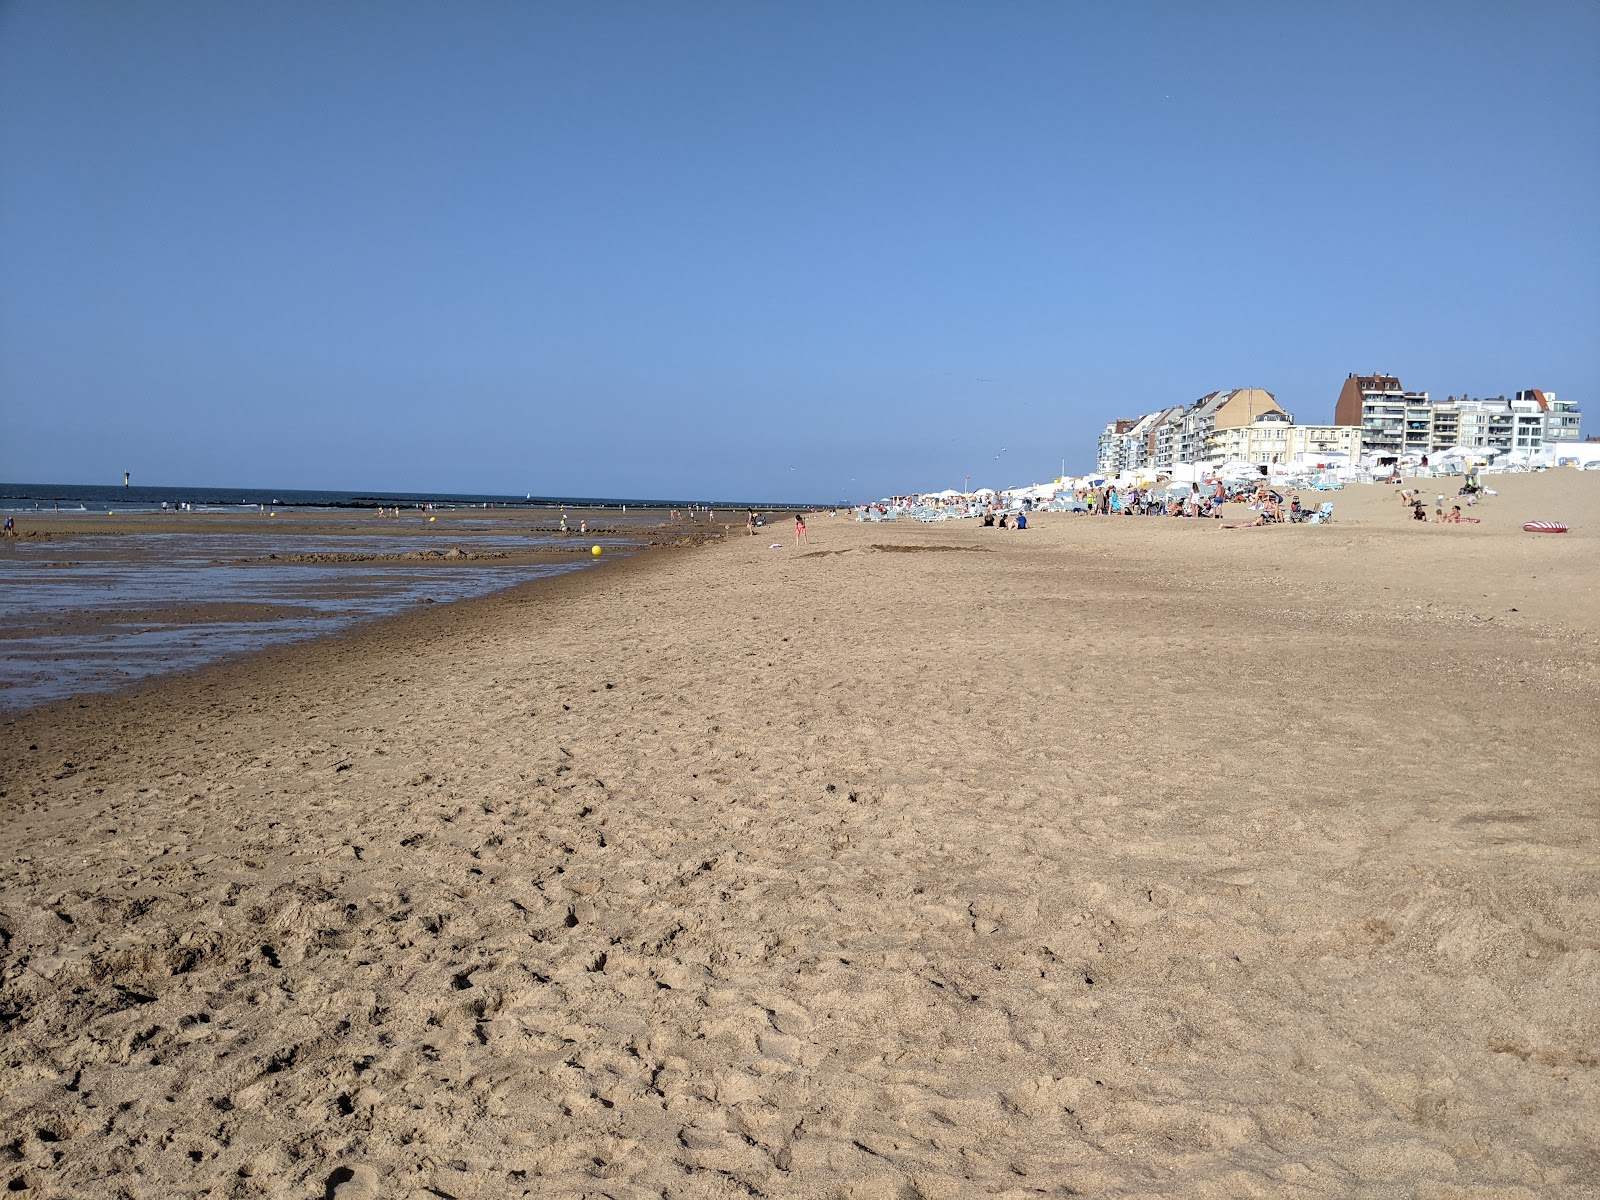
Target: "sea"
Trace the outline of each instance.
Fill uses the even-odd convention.
[[[673,502],[494,495],[210,488],[0,484],[0,510],[26,534],[87,514],[44,540],[25,538],[0,541],[0,712],[11,713],[84,693],[109,691],[258,649],[323,636],[420,605],[469,599],[551,576],[594,568],[635,547],[628,526],[656,523]],[[608,533],[583,539],[601,547],[604,557],[570,553],[542,562],[507,562],[491,557],[445,563],[396,557],[417,550],[525,553],[573,546],[551,531],[552,514],[530,512],[523,521],[482,510],[575,508],[594,524],[596,508]],[[311,526],[267,521],[164,528],[160,518],[125,526],[112,537],[94,532],[94,516],[161,513],[173,513],[332,515],[326,534]],[[328,558],[351,554],[389,556],[365,563]],[[379,507],[397,514],[379,519]],[[354,523],[338,521],[342,509]]]
[[[778,509],[813,510],[839,503],[789,502],[783,503],[719,500],[610,498],[480,494],[452,494],[232,488],[0,483],[0,513],[113,511],[127,513],[159,511],[185,505],[197,512],[269,508],[320,510],[392,508],[442,510],[470,508],[555,508],[657,510],[695,506],[770,511]]]

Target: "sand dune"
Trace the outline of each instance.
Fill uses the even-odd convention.
[[[1042,516],[1028,532],[815,518],[803,549],[785,526],[691,550],[664,551],[126,693],[57,705],[7,722],[3,774],[3,1119],[9,1183],[46,1196],[796,1196],[1587,1196],[1600,1186],[1600,881],[1595,854],[1600,713],[1600,477],[1564,472],[1502,480],[1478,527],[1409,526],[1387,488],[1342,491],[1333,526],[1224,530],[1217,522]],[[1568,518],[1564,538],[1521,534],[1531,517]]]

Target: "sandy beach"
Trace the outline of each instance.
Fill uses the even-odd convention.
[[[1231,522],[1041,515],[1027,532],[816,516],[800,548],[788,522],[694,547],[663,548],[486,598],[426,609],[120,693],[69,700],[4,719],[0,844],[0,1180],[37,1197],[963,1197],[967,1196],[1580,1197],[1600,1190],[1600,805],[1600,474],[1497,476],[1475,527],[1407,523],[1391,487],[1346,488],[1328,527],[1222,528]],[[1555,518],[1574,527],[1561,537],[1523,534],[1522,521]]]

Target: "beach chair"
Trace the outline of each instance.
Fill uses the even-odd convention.
[[[1310,514],[1306,519],[1306,523],[1313,524],[1325,524],[1333,521],[1334,504],[1330,501],[1326,501],[1319,506],[1318,510]]]

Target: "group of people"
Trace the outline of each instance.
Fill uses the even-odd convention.
[[[985,514],[981,523],[983,527],[996,527],[1002,529],[1026,530],[1028,526],[1028,519],[1026,511],[1019,511],[1014,514],[1003,512]],[[1007,518],[1011,518],[1010,524]]]
[[[1481,523],[1479,518],[1464,515],[1460,504],[1452,505],[1449,512],[1445,511],[1445,494],[1437,493],[1431,523],[1470,524]],[[1399,494],[1403,508],[1409,511],[1411,520],[1415,522],[1429,522],[1426,499],[1417,489],[1403,489]],[[1458,491],[1458,497],[1465,498],[1468,508],[1475,507],[1481,489],[1474,483],[1470,481]]]
[[[1074,497],[1087,503],[1089,513],[1096,515],[1164,516],[1183,517],[1220,517],[1222,506],[1229,498],[1225,487],[1219,480],[1209,492],[1202,492],[1199,484],[1193,482],[1187,495],[1158,495],[1153,492],[1131,487],[1119,490],[1115,485],[1082,490]]]
[[[1286,523],[1297,524],[1305,521],[1319,511],[1303,506],[1298,494],[1291,494],[1286,503],[1282,494],[1267,487],[1263,482],[1249,499],[1250,506],[1257,510],[1257,516],[1245,527],[1258,527],[1276,523]],[[1326,510],[1322,510],[1315,523],[1327,520]]]

